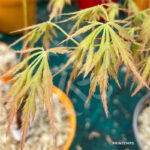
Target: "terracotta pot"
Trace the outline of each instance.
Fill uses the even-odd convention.
[[[134,0],[137,5],[138,6],[140,10],[144,10],[145,9],[150,8],[150,0]]]
[[[0,0],[0,31],[7,33],[9,33],[16,30],[24,27],[24,22],[23,5],[23,0]],[[29,25],[33,25],[35,22],[35,16],[36,4],[36,0],[28,0],[28,21]]]
[[[78,0],[79,8],[82,9],[83,9],[91,7],[102,4],[103,0]],[[118,0],[111,0],[114,2],[118,2]]]

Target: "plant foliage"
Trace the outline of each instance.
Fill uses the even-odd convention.
[[[106,21],[110,20],[114,20],[117,15],[118,17],[119,12],[119,8],[118,4],[114,3],[104,3],[106,4],[99,5],[85,9],[71,13],[65,14],[63,15],[74,15],[68,19],[63,21],[64,22],[72,20],[76,20],[76,22],[74,26],[72,28],[71,32],[72,32],[76,29],[83,23],[86,21],[96,21],[101,20],[101,19]]]
[[[35,98],[37,94],[41,102],[41,105],[48,111],[48,115],[50,119],[50,125],[52,130],[53,136],[54,138],[54,125],[53,110],[52,106],[53,84],[53,77],[50,71],[47,56],[49,52],[52,53],[58,53],[62,54],[70,52],[69,51],[62,47],[58,48],[53,48],[49,49],[45,52],[43,48],[36,48],[26,50],[22,50],[22,51],[18,53],[27,53],[31,52],[35,52],[11,69],[5,74],[3,76],[4,80],[8,75],[12,77],[10,81],[10,82],[13,81],[13,84],[10,90],[5,96],[3,102],[4,103],[8,102],[13,96],[13,100],[11,103],[11,107],[8,126],[7,133],[8,134],[10,130],[10,126],[17,112],[23,104],[22,117],[22,130],[23,132],[21,144],[21,149],[23,149],[24,144],[30,123],[30,118],[34,119],[35,114],[36,110],[36,102]],[[33,58],[36,57],[31,63],[29,63],[32,58]],[[25,68],[26,63],[27,67]]]
[[[84,77],[86,77],[90,72],[91,70],[91,85],[87,102],[91,99],[92,94],[95,92],[97,84],[100,88],[100,91],[102,100],[106,115],[108,116],[107,102],[107,98],[106,94],[109,77],[112,77],[120,87],[119,82],[117,78],[117,74],[119,69],[119,67],[122,63],[132,72],[134,76],[139,82],[141,84],[147,87],[148,87],[147,84],[141,76],[138,71],[133,59],[131,51],[131,44],[135,42],[134,38],[130,35],[128,31],[119,24],[119,21],[110,21],[106,23],[103,23],[95,21],[96,22],[92,22],[85,26],[77,30],[71,37],[74,37],[84,33],[90,30],[92,30],[92,32],[85,37],[77,47],[70,58],[66,64],[62,69],[62,70],[66,67],[71,63],[73,63],[73,70],[70,76],[70,81],[69,79],[68,86],[67,90],[68,92],[72,79],[74,79],[80,74],[84,72]],[[97,38],[98,37],[102,37],[99,39],[101,39],[99,43],[95,42]]]
[[[62,32],[68,37],[70,36],[62,29],[57,25],[49,20],[49,21],[36,25],[17,31],[18,32],[24,30],[31,30],[26,34],[12,44],[11,43],[10,47],[14,45],[23,40],[25,40],[22,51],[14,51],[22,55],[26,55],[20,63],[15,66],[2,76],[1,79],[5,82],[6,80],[12,83],[12,86],[9,92],[4,97],[3,103],[7,103],[9,101],[13,98],[13,100],[11,103],[11,107],[8,126],[7,133],[8,135],[10,128],[10,126],[18,110],[22,109],[22,130],[23,132],[21,144],[21,149],[23,149],[24,144],[30,123],[30,118],[34,119],[35,114],[36,110],[36,103],[35,96],[38,95],[42,105],[48,112],[48,114],[53,135],[54,140],[54,127],[53,110],[52,105],[53,83],[53,77],[50,71],[48,60],[49,53],[59,54],[72,53],[67,49],[73,49],[68,47],[62,47],[50,48],[50,43],[53,39],[52,38],[53,35],[56,36],[56,32],[54,27],[58,29]],[[35,45],[42,37],[43,41],[43,48],[32,48],[36,46]],[[74,39],[70,38],[76,43],[78,43]],[[46,52],[45,50],[46,47]]]
[[[53,8],[50,19],[46,22],[23,29],[24,30],[29,30],[29,32],[9,46],[13,46],[24,39],[24,44],[22,50],[16,53],[25,54],[29,54],[19,63],[2,76],[3,81],[4,80],[11,76],[10,82],[13,81],[12,87],[5,97],[3,103],[8,102],[12,97],[10,115],[7,133],[9,132],[11,124],[17,112],[23,104],[22,128],[23,132],[21,148],[23,149],[23,147],[30,122],[30,118],[34,119],[36,108],[35,97],[37,93],[43,107],[47,109],[50,120],[50,124],[54,135],[54,125],[52,104],[53,82],[53,76],[51,73],[48,62],[48,54],[51,53],[60,53],[58,54],[70,53],[70,57],[67,62],[55,75],[59,73],[71,64],[73,64],[73,68],[67,86],[67,94],[72,82],[77,76],[83,73],[85,79],[90,73],[90,78],[91,80],[89,94],[86,103],[90,100],[95,91],[97,86],[99,86],[103,106],[107,117],[108,117],[107,96],[107,91],[109,80],[112,77],[120,87],[117,75],[120,67],[123,63],[127,68],[126,79],[126,83],[130,74],[133,74],[133,83],[139,84],[133,93],[134,94],[145,85],[149,89],[150,81],[150,57],[149,53],[150,47],[150,21],[149,10],[139,11],[133,0],[127,0],[125,5],[128,5],[129,9],[129,16],[123,20],[116,20],[115,17],[119,14],[120,6],[115,3],[105,4],[67,14],[73,16],[61,22],[64,22],[72,20],[77,20],[71,31],[71,35],[69,35],[61,28],[56,24],[51,21],[53,17],[55,17],[57,13],[61,13],[65,3],[70,3],[70,0],[51,0],[49,7]],[[55,28],[56,28],[68,37],[64,41],[72,40],[76,45],[76,47],[61,47],[51,48],[50,44],[53,40],[53,36],[57,36]],[[78,43],[74,38],[82,34],[86,35],[84,39]],[[38,40],[42,40],[43,44],[43,48],[34,48]],[[133,8],[132,12],[130,6],[134,7]],[[85,22],[84,26],[80,26]]]
[[[23,49],[32,48],[33,48],[38,41],[42,39],[43,47],[47,48],[46,49],[50,47],[50,43],[53,42],[53,36],[57,37],[57,34],[55,28],[56,28],[60,31],[65,35],[68,37],[70,36],[59,26],[51,21],[52,18],[51,17],[48,21],[35,25],[19,30],[15,31],[16,32],[24,31],[25,30],[29,30],[29,32],[10,45],[10,47],[14,46],[15,45],[21,41],[23,40],[25,41],[23,47]],[[73,39],[71,38],[72,41],[77,44],[77,42]]]
[[[149,63],[150,47],[150,17],[148,13],[149,11],[146,10],[133,15],[132,18],[131,26],[136,27],[135,29],[134,27],[136,34],[136,40],[139,44],[140,45],[134,44],[133,43],[132,50],[132,55],[137,65],[138,69],[141,74],[141,75],[145,81],[146,81],[149,86],[150,84],[149,80],[149,75],[150,71],[148,65],[149,67]],[[143,87],[140,83],[134,92],[133,95],[135,94]],[[126,83],[129,76],[130,71],[128,69],[126,76]],[[136,79],[133,80],[136,81]],[[137,26],[138,23],[138,28]],[[135,83],[134,81],[133,84]]]

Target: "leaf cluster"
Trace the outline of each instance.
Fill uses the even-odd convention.
[[[53,110],[52,106],[53,84],[53,77],[50,71],[50,70],[47,57],[48,53],[60,53],[60,54],[70,52],[61,47],[59,48],[55,48],[47,49],[47,51],[46,51],[42,48],[34,48],[26,50],[22,50],[22,51],[17,53],[25,53],[34,52],[28,57],[27,57],[21,62],[8,71],[6,74],[4,74],[2,78],[6,78],[7,76],[11,76],[11,80],[8,82],[13,82],[13,84],[11,88],[4,98],[3,103],[7,103],[12,98],[14,99],[11,103],[11,107],[8,125],[7,134],[9,133],[11,123],[16,115],[17,111],[21,109],[22,111],[22,132],[23,130],[21,145],[21,149],[23,149],[24,144],[30,123],[30,118],[34,119],[35,114],[36,110],[36,96],[37,94],[39,98],[42,106],[48,111],[48,115],[50,119],[50,124],[53,134],[53,138],[54,136],[54,127]],[[34,58],[35,58],[31,63],[29,62]]]
[[[68,17],[70,18],[63,21],[61,22],[71,21],[69,20],[74,20],[76,21],[74,26],[72,28],[71,33],[77,29],[78,29],[81,24],[85,22],[96,21],[101,20],[101,19],[106,21],[110,20],[114,20],[116,16],[117,17],[119,13],[119,8],[118,4],[114,3],[105,3],[101,5],[99,5],[85,9],[78,11],[66,14],[63,15],[73,15],[72,17]]]
[[[42,42],[43,40],[43,45],[45,48],[49,48],[50,46],[50,42],[54,40],[53,39],[52,35],[57,36],[56,32],[53,26],[53,24],[50,20],[46,22],[45,22],[35,25],[19,30],[15,31],[17,32],[24,31],[24,30],[28,30],[29,32],[10,45],[10,47],[14,46],[15,45],[19,42],[23,40],[25,41],[23,47],[23,49],[32,48],[33,48],[38,41],[42,38],[43,39]]]
[[[69,90],[70,85],[72,81],[72,80],[76,78],[79,74],[84,73],[84,77],[86,77],[91,71],[91,85],[87,102],[91,99],[91,97],[95,91],[97,84],[100,88],[100,91],[103,104],[107,117],[108,115],[107,102],[107,98],[106,94],[109,78],[110,77],[112,77],[120,87],[119,82],[117,76],[118,71],[120,66],[123,64],[132,72],[134,76],[139,82],[141,84],[148,87],[147,84],[141,76],[139,72],[138,71],[133,58],[132,55],[131,47],[132,43],[136,43],[133,36],[130,35],[127,29],[121,26],[122,22],[118,20],[119,21],[110,21],[106,23],[97,22],[97,21],[92,22],[85,26],[77,30],[71,37],[74,37],[84,33],[90,30],[92,31],[79,43],[79,44],[75,49],[70,58],[66,64],[62,69],[62,70],[70,64],[73,63],[73,68],[68,84],[67,93]],[[96,42],[97,38],[98,38],[101,37],[99,43]]]
[[[148,15],[149,9],[148,11],[146,10],[132,16],[133,18],[133,22],[131,22],[131,26],[136,30],[134,31],[136,35],[136,41],[140,44],[133,44],[132,49],[132,55],[139,71],[144,80],[146,81],[149,86],[150,84],[149,80],[150,82],[149,75],[150,71],[148,66],[149,66],[150,47],[150,18],[149,13]],[[142,84],[138,85],[138,86],[133,94],[133,95],[139,91],[142,87]],[[130,72],[128,69],[126,76],[126,83],[129,76]],[[136,21],[138,23],[138,27],[135,26]],[[134,81],[132,85],[132,87],[136,80],[135,78]]]

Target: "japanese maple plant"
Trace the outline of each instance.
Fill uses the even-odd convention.
[[[117,75],[120,67],[123,65],[127,68],[125,79],[126,83],[130,74],[133,78],[133,85],[136,84],[137,86],[133,91],[132,95],[136,94],[144,86],[149,89],[150,81],[150,24],[150,8],[141,12],[132,0],[126,0],[124,6],[119,5],[121,4],[110,2],[82,10],[65,14],[63,15],[71,16],[67,19],[60,22],[76,21],[70,33],[66,33],[55,21],[54,17],[60,17],[61,12],[65,3],[72,3],[68,0],[51,0],[49,7],[52,11],[48,21],[17,31],[27,30],[28,32],[23,36],[12,44],[9,46],[12,46],[23,40],[24,40],[23,48],[19,51],[15,51],[16,53],[20,53],[21,61],[1,77],[1,79],[11,76],[9,81],[12,85],[11,89],[4,97],[3,103],[7,103],[12,97],[10,114],[7,133],[9,133],[10,127],[13,120],[16,115],[17,111],[23,104],[22,121],[22,136],[21,147],[23,150],[25,139],[30,123],[30,118],[34,119],[36,107],[35,97],[37,93],[43,107],[47,109],[53,134],[54,136],[55,130],[53,116],[52,100],[53,88],[53,77],[55,76],[66,68],[71,64],[73,64],[73,68],[67,85],[67,94],[71,85],[71,82],[81,74],[82,74],[85,79],[90,73],[90,85],[89,94],[85,104],[90,100],[95,91],[97,86],[99,86],[101,98],[106,115],[108,118],[107,97],[107,90],[109,78],[113,78],[120,88],[119,81]],[[56,74],[52,74],[48,62],[50,54],[69,54],[70,57],[66,63]],[[55,48],[50,46],[53,41],[53,36],[57,37],[56,29],[66,35],[66,39],[61,43],[70,40],[77,46],[69,47],[62,47],[57,44]],[[123,19],[117,19],[120,11],[126,12],[126,17]],[[75,37],[86,33],[86,37],[80,41],[76,41]],[[35,44],[41,39],[44,45],[41,47],[36,47]]]

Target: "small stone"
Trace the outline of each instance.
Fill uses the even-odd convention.
[[[98,132],[92,131],[89,135],[88,137],[90,141],[91,140],[94,138],[98,138],[102,135]]]
[[[56,146],[59,147],[63,145],[64,145],[64,139],[66,139],[66,136],[61,134],[58,134],[56,137]]]
[[[82,150],[82,147],[79,145],[77,145],[76,148],[76,150]]]
[[[41,136],[40,141],[43,143],[50,141],[50,137],[46,134],[45,133]]]

